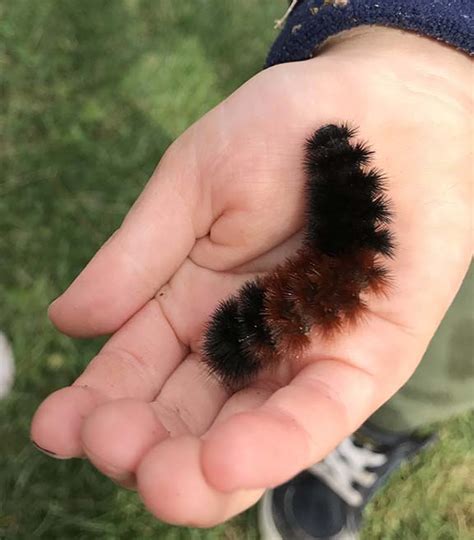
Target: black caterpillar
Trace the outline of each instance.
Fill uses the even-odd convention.
[[[392,217],[390,205],[386,195],[383,175],[376,169],[367,167],[373,154],[365,143],[351,141],[357,132],[346,125],[330,125],[319,129],[306,141],[304,167],[306,175],[306,197],[305,234],[302,246],[294,255],[265,276],[246,283],[232,296],[219,304],[206,328],[203,341],[203,359],[210,371],[230,388],[240,387],[255,378],[261,369],[286,358],[298,357],[310,341],[310,331],[317,331],[324,336],[329,336],[358,321],[368,308],[360,296],[362,292],[385,293],[390,281],[387,270],[380,262],[381,256],[392,257],[394,246],[392,235],[388,227]]]

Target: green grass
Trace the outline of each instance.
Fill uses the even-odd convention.
[[[0,299],[0,325],[13,341],[18,370],[16,385],[10,397],[0,404],[0,538],[19,539],[225,539],[256,539],[255,510],[209,532],[165,526],[146,514],[135,495],[115,487],[84,461],[56,462],[34,451],[27,436],[33,410],[49,392],[72,381],[100,345],[99,341],[74,341],[59,335],[45,318],[46,306],[71,280],[118,224],[146,181],[167,145],[187,126],[261,68],[268,47],[274,37],[273,22],[285,9],[284,0],[38,0],[0,0]],[[466,540],[474,535],[472,485],[474,431],[469,417],[457,419],[443,427],[441,443],[398,474],[370,508],[364,539]]]

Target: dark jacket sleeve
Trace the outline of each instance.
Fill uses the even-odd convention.
[[[313,51],[328,38],[342,31],[364,25],[379,25],[408,30],[440,40],[464,51],[471,55],[474,54],[474,0],[300,0],[290,14],[282,31],[270,50],[266,63],[266,67],[281,63],[307,59],[313,56]]]

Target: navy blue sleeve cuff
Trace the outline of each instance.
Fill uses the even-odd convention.
[[[474,54],[474,0],[300,0],[288,18],[282,31],[270,50],[266,63],[266,67],[285,62],[309,59],[316,48],[332,36],[349,29],[364,25],[388,26],[411,31],[437,39],[460,49],[471,55]]]

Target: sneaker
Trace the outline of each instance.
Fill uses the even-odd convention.
[[[0,399],[6,396],[10,390],[13,383],[14,371],[14,359],[12,350],[7,339],[4,334],[0,331]]]
[[[260,504],[259,517],[259,526],[262,540],[350,540],[357,539],[362,519],[362,511],[373,496],[386,482],[393,471],[435,440],[435,436],[419,437],[412,435],[401,436],[382,433],[364,425],[360,431],[345,440],[323,461],[304,471],[288,482],[272,490],[266,492]]]

